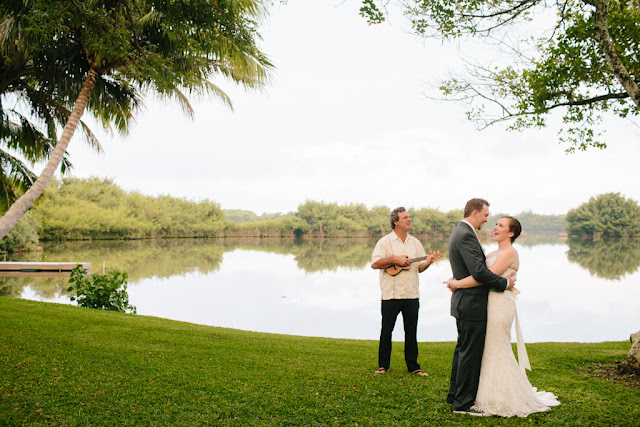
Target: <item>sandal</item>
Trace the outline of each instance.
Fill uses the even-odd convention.
[[[385,369],[387,368],[381,367],[379,369],[374,372],[377,374],[383,374],[387,372],[389,370]]]
[[[414,371],[411,373],[414,374],[421,376],[425,376],[424,377],[428,376],[428,374],[419,369]]]

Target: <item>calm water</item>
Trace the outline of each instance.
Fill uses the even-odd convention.
[[[369,261],[376,240],[356,239],[313,241],[242,239],[210,240],[175,240],[112,242],[75,242],[59,244],[45,244],[41,253],[22,255],[9,260],[40,261],[90,261],[95,272],[101,272],[104,266],[128,271],[130,302],[136,306],[139,314],[209,325],[265,332],[342,338],[377,339],[379,335],[380,311],[378,273],[370,268]],[[525,239],[517,245],[521,259],[517,285],[521,291],[517,305],[526,342],[555,341],[594,342],[628,340],[630,334],[640,329],[640,311],[637,306],[640,295],[640,241],[618,241],[574,242],[542,237]],[[456,339],[455,321],[449,314],[450,293],[441,282],[451,275],[448,260],[444,259],[420,275],[421,305],[418,335],[419,341],[452,341]],[[69,303],[65,278],[0,278],[0,294],[49,302]],[[446,241],[425,241],[425,249],[448,250]],[[402,340],[402,324],[399,320],[394,339]],[[487,253],[497,246],[488,240],[484,246]]]

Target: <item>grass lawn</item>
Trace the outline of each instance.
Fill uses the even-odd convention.
[[[110,426],[157,425],[187,426],[212,424],[245,425],[467,425],[520,425],[524,424],[579,425],[640,425],[640,388],[633,378],[620,378],[611,375],[615,360],[621,360],[630,348],[630,342],[582,343],[539,343],[527,345],[533,370],[528,376],[535,387],[557,394],[562,404],[549,412],[522,418],[474,417],[455,415],[445,401],[454,342],[420,343],[420,364],[431,375],[426,378],[407,374],[400,344],[394,345],[391,372],[376,376],[377,341],[314,338],[258,333],[203,326],[155,318],[0,297],[0,425],[73,425]]]

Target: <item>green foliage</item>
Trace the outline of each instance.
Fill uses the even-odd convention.
[[[71,272],[71,276],[69,280],[70,285],[67,289],[68,292],[75,292],[75,296],[70,297],[71,301],[77,301],[79,306],[87,308],[99,309],[112,311],[125,312],[129,311],[135,314],[137,309],[129,303],[128,295],[126,291],[127,285],[127,272],[118,270],[112,270],[104,274],[94,274],[90,277],[80,263]]]
[[[247,221],[241,223],[227,222],[224,232],[224,237],[291,237],[300,232],[300,221],[290,216],[267,220],[262,220],[254,222]]]
[[[410,0],[398,2],[411,23],[412,31],[419,36],[451,40],[472,37],[502,46],[502,52],[511,52],[504,66],[490,65],[490,60],[468,61],[469,73],[453,75],[439,86],[445,99],[460,102],[469,108],[467,116],[482,128],[498,123],[509,123],[508,130],[522,130],[546,126],[548,117],[553,113],[561,114],[566,128],[558,131],[559,141],[567,144],[567,152],[606,147],[598,126],[607,113],[623,118],[637,118],[640,114],[640,94],[638,87],[640,80],[640,9],[636,2],[576,0],[549,2],[541,0],[502,2],[483,0]],[[361,12],[370,22],[382,22],[378,15],[388,0],[363,0]],[[512,27],[520,27],[527,38],[513,36]],[[606,22],[597,21],[598,11],[607,10]],[[609,52],[619,60],[620,66],[614,65],[604,52]],[[529,23],[534,20],[546,26],[540,30]],[[599,37],[606,31],[611,38]],[[530,35],[534,31],[539,31],[540,36]]]
[[[122,1],[96,0],[70,3],[65,0],[33,0],[26,3],[20,0],[9,0],[1,4],[6,27],[15,33],[1,39],[7,46],[6,63],[12,67],[1,87],[1,94],[7,88],[30,84],[35,92],[50,96],[44,105],[51,109],[53,101],[61,102],[69,111],[90,68],[96,70],[98,77],[88,108],[104,125],[113,125],[120,131],[125,131],[132,112],[139,106],[139,95],[148,90],[179,101],[187,112],[193,113],[183,91],[207,94],[220,97],[227,104],[229,99],[209,78],[218,75],[249,88],[262,87],[267,80],[271,64],[257,46],[259,21],[265,14],[264,4],[251,0],[190,0],[185,3],[165,0],[126,0]]]
[[[285,217],[293,217],[293,212],[283,214],[279,212],[275,213],[266,213],[259,215],[253,212],[248,210],[232,209],[223,209],[224,219],[230,221],[237,223],[248,222],[255,222],[272,220]]]
[[[375,207],[369,210],[362,204],[351,204],[342,206],[335,203],[327,203],[308,200],[299,206],[294,216],[299,221],[297,235],[303,235],[307,234],[326,237],[359,236],[376,235],[386,228],[383,224],[388,223],[389,210],[385,207]]]
[[[429,377],[419,377],[406,373],[402,346],[394,346],[391,371],[382,377],[375,374],[378,341],[318,338],[239,331],[142,316],[127,316],[120,313],[81,309],[71,306],[5,298],[0,298],[0,374],[3,396],[0,400],[0,425],[109,426],[168,425],[177,426],[222,425],[290,426],[363,425],[512,426],[533,425],[630,426],[640,417],[638,393],[630,377],[596,376],[589,372],[597,367],[601,372],[626,356],[630,342],[580,343],[540,343],[526,344],[533,370],[526,373],[534,386],[558,395],[562,404],[549,412],[533,414],[524,419],[492,417],[480,420],[454,414],[445,401],[455,342],[420,343],[421,362]]]
[[[379,206],[369,209],[360,204],[339,205],[335,203],[326,203],[307,200],[304,204],[300,204],[294,217],[299,221],[299,234],[306,235],[333,237],[360,236],[377,236],[391,232],[389,220],[391,209],[383,206]],[[443,213],[436,209],[426,208],[417,209],[407,208],[412,218],[412,234],[417,235],[440,236],[449,234],[462,217],[462,213],[458,210]]]
[[[38,248],[39,240],[38,235],[39,223],[30,212],[29,212],[20,219],[16,225],[0,242],[0,252],[11,252],[32,251]]]
[[[462,218],[462,211],[456,210],[445,213],[433,208],[423,208],[421,209],[409,209],[412,221],[412,228],[411,233],[416,235],[443,236],[448,236]]]
[[[360,9],[360,15],[365,18],[366,18],[369,25],[382,23],[386,20],[386,16],[380,9],[374,0],[362,0],[362,6]]]
[[[606,193],[591,198],[588,202],[582,204],[578,207],[569,211],[566,216],[569,235],[596,236],[640,236],[640,207],[634,199],[627,199],[618,193]]]
[[[518,214],[499,214],[491,215],[488,219],[487,226],[486,224],[481,233],[488,234],[492,231],[493,226],[496,224],[500,217],[507,215],[517,218],[521,222],[523,232],[529,235],[542,234],[560,234],[566,232],[567,226],[567,222],[564,215],[549,215],[537,214],[530,211],[526,211]]]
[[[93,178],[89,179],[65,178],[60,186],[58,182],[52,182],[44,196],[42,203],[33,210],[42,225],[41,238],[45,240],[104,239],[126,239],[184,237],[215,237],[222,233],[224,224],[222,211],[217,203],[208,200],[197,202],[166,196],[153,197],[134,192],[126,192],[108,179]]]

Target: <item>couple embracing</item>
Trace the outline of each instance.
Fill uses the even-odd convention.
[[[523,417],[533,413],[548,411],[551,406],[560,405],[555,395],[548,392],[538,392],[527,379],[525,368],[530,369],[519,327],[515,305],[515,274],[519,267],[518,253],[512,244],[521,232],[521,226],[517,219],[507,216],[500,218],[494,229],[493,238],[498,244],[498,249],[485,256],[476,233],[487,221],[489,213],[489,203],[483,199],[470,199],[465,206],[464,218],[451,234],[449,242],[449,257],[454,277],[446,282],[452,292],[451,313],[456,319],[458,338],[454,353],[447,402],[452,405],[455,413],[478,416],[491,415]],[[511,327],[515,317],[518,339],[519,366],[511,348]]]

